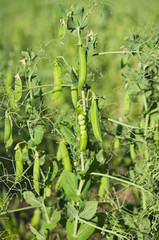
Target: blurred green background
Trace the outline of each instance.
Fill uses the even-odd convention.
[[[75,38],[69,33],[67,34],[63,45],[56,42],[58,35],[58,31],[60,24],[59,20],[62,16],[62,13],[59,4],[63,4],[67,6],[71,6],[71,4],[78,3],[80,7],[85,7],[86,11],[88,11],[92,5],[92,1],[71,1],[39,0],[30,1],[32,0],[14,0],[0,0],[0,68],[0,72],[5,73],[9,67],[13,73],[16,72],[16,66],[22,57],[20,52],[31,48],[36,53],[47,44],[46,51],[48,59],[52,59],[57,55],[63,54],[66,59],[73,63],[76,58],[76,53],[74,50]],[[88,19],[88,26],[87,30],[93,30],[98,36],[97,52],[121,50],[119,49],[124,43],[124,37],[128,34],[135,30],[141,34],[155,26],[159,23],[159,4],[158,0],[144,1],[146,0],[111,0],[97,2],[97,6],[93,9]],[[114,109],[122,104],[121,91],[122,93],[123,84],[120,71],[120,63],[121,55],[117,54],[111,54],[109,55],[104,55],[91,60],[90,65],[91,70],[101,76],[99,80],[94,82],[94,86],[98,95],[105,96],[108,104]],[[44,81],[48,81],[51,76],[51,66],[49,60],[45,60],[39,69],[41,78]]]

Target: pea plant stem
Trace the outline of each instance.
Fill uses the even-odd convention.
[[[15,210],[10,210],[3,212],[0,213],[0,216],[4,216],[3,215],[12,213],[21,211],[25,211],[31,209],[38,208],[36,207],[41,207],[41,205],[36,205],[38,206],[34,205],[36,206],[31,206],[22,208],[14,209]]]
[[[124,239],[128,239],[128,237],[121,235],[116,232],[102,228],[97,226],[93,224],[78,217],[78,219],[79,221],[88,225],[102,231],[102,232],[106,232],[114,235],[120,238]]]
[[[105,174],[98,173],[94,172],[93,172],[89,175],[98,176],[102,176],[107,177],[120,182],[131,185],[137,188],[143,190],[141,191],[145,191],[145,189],[143,187],[136,184],[123,179],[112,176]]]
[[[145,52],[141,51],[110,51],[106,52],[95,53],[91,56],[97,56],[111,54],[125,54],[125,53],[133,55],[131,54],[136,53],[138,53],[142,54]],[[153,52],[157,52],[157,50],[155,51],[150,51]]]

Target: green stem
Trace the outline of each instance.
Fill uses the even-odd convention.
[[[74,234],[73,234],[75,238],[77,234],[78,221],[78,217],[75,218],[74,229]]]
[[[31,76],[29,76],[28,81],[29,89],[31,86]],[[32,90],[30,90],[30,96],[31,102],[33,98],[32,91]]]
[[[27,210],[37,208],[42,206],[39,204],[40,205],[27,207],[11,210],[10,210],[0,213],[0,216],[4,216],[3,215],[12,213],[22,211],[26,211]]]
[[[120,182],[131,185],[142,190],[142,191],[146,191],[145,190],[143,187],[136,184],[123,179],[122,179],[112,176],[106,174],[96,173],[97,172],[93,172],[89,175],[100,176],[102,176],[107,177]]]
[[[95,225],[82,219],[78,217],[78,219],[79,221],[88,225],[102,231],[102,232],[106,232],[114,235],[120,238],[128,239],[128,237],[126,237],[122,235],[121,235],[116,232],[102,228]]]

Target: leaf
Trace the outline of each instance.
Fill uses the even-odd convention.
[[[79,217],[84,219],[89,220],[94,216],[97,210],[98,202],[94,201],[89,201],[85,203],[83,211],[79,214]]]
[[[46,240],[46,237],[41,234],[31,225],[30,224],[30,229],[33,234],[35,235],[38,240]]]
[[[48,171],[47,175],[47,179],[46,182],[51,181],[53,181],[54,177],[55,178],[58,171],[58,166],[56,162],[57,161],[52,161],[54,162],[51,162],[49,166],[47,171]]]
[[[90,226],[87,224],[82,223],[79,228],[76,238],[78,240],[85,240],[89,239],[89,238],[95,230],[95,228],[91,226]],[[96,225],[98,219],[97,217],[93,219],[93,222],[90,222],[91,224]]]
[[[91,179],[89,179],[84,186],[84,188],[81,194],[81,195],[83,198],[84,200],[86,198],[89,188],[91,184]]]
[[[22,81],[18,73],[15,77],[15,93],[14,97],[16,102],[17,102],[21,99],[22,95]]]
[[[33,192],[29,191],[25,191],[24,193],[23,191],[23,196],[27,204],[34,206],[38,206],[39,205],[40,206],[41,205],[40,201],[36,198]]]
[[[68,220],[66,224],[67,239],[70,240],[74,240],[77,239],[73,236],[74,232],[75,221],[69,222]]]
[[[62,185],[66,195],[74,201],[79,201],[81,196],[77,195],[78,187],[78,180],[77,176],[73,173],[66,170],[65,169],[62,173]]]
[[[61,215],[59,211],[55,210],[54,210],[53,214],[52,214],[50,223],[44,225],[43,228],[43,229],[47,229],[51,231],[56,227],[58,222],[60,221],[61,217]]]
[[[150,233],[151,229],[151,225],[150,220],[146,217],[143,218],[138,221],[138,226],[141,232],[143,232]]]
[[[72,204],[68,202],[66,206],[67,208],[67,214],[68,216],[70,221],[71,221],[78,216],[78,211]]]
[[[69,17],[67,21],[67,29],[70,30],[75,30],[77,27],[74,21],[73,17]]]
[[[65,141],[69,144],[72,145],[77,146],[78,144],[77,140],[71,128],[71,127],[68,122],[66,122],[62,121],[61,123],[60,121],[59,127],[60,125],[60,129]]]
[[[61,22],[59,30],[58,35],[60,39],[63,39],[65,35],[67,27],[65,23],[65,20],[64,19],[60,19],[60,23]]]
[[[128,61],[128,54],[124,54],[121,60],[121,68],[123,68],[127,65]]]
[[[80,224],[80,226],[76,236],[74,236],[75,220],[72,222],[67,221],[66,227],[67,235],[68,240],[85,240],[89,239],[90,235],[91,236],[95,229],[94,227],[87,225],[89,224],[83,224],[85,223]],[[97,219],[97,217],[93,219],[94,221],[93,225],[96,225]],[[91,222],[90,222],[91,224],[93,223]]]
[[[39,122],[33,130],[34,137],[28,141],[28,147],[29,149],[40,144],[42,141],[44,136],[45,126],[43,122]]]
[[[135,230],[136,226],[134,223],[134,219],[130,216],[128,215],[124,217],[124,220],[125,224],[131,228],[134,228]]]

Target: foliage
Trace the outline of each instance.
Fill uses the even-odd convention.
[[[1,238],[20,239],[25,235],[25,239],[59,239],[80,240],[95,239],[95,235],[104,239],[159,239],[159,209],[158,192],[159,180],[158,176],[159,136],[159,100],[158,73],[159,65],[158,38],[159,30],[156,28],[144,34],[134,30],[125,38],[125,42],[120,51],[108,52],[98,52],[97,32],[88,31],[89,21],[97,6],[97,2],[93,2],[87,11],[85,7],[73,3],[71,7],[60,3],[61,15],[58,34],[56,32],[56,41],[49,41],[42,45],[40,51],[26,50],[21,51],[23,59],[17,65],[10,66],[8,62],[2,67],[1,82],[1,111],[2,115],[1,130],[3,134],[0,170],[1,187],[0,200],[0,234]],[[121,58],[121,72],[124,89],[122,100],[123,110],[116,117],[105,105],[102,88],[97,89],[97,85],[100,80],[93,68],[94,64],[101,64],[97,59],[103,55],[114,54]],[[46,66],[52,69],[51,81],[44,70]],[[56,49],[54,53],[47,51],[50,46]],[[65,52],[70,51],[71,57],[65,56]],[[106,7],[102,2],[101,6]],[[101,95],[97,97],[101,90]]]

